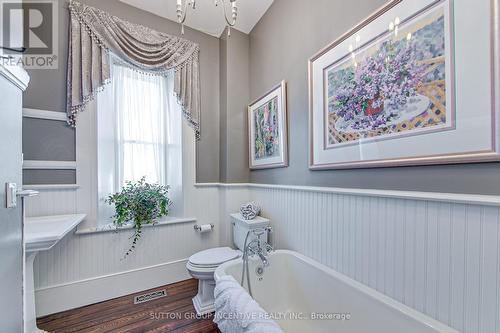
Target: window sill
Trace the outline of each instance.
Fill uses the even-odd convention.
[[[112,224],[108,224],[102,226],[91,228],[79,229],[74,233],[77,235],[85,235],[98,233],[111,232],[120,232],[120,231],[133,229],[132,225],[129,225],[117,228]],[[143,228],[157,227],[161,226],[177,224],[186,223],[193,223],[198,220],[195,218],[186,218],[168,217],[162,219],[156,223],[152,224],[144,225]]]

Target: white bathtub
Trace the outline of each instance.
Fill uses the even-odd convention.
[[[287,333],[316,333],[332,332],[353,333],[367,332],[382,333],[397,333],[458,332],[453,329],[382,294],[300,254],[292,251],[278,250],[269,256],[269,265],[260,279],[255,272],[260,263],[257,259],[252,260],[250,266],[251,285],[254,298]],[[221,265],[215,272],[215,280],[226,274],[233,276],[237,281],[241,281],[242,263],[241,258]]]

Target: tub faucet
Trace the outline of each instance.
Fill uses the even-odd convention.
[[[269,262],[267,259],[268,252],[272,251],[273,247],[269,244],[261,239],[261,236],[266,233],[270,233],[272,230],[270,226],[265,228],[261,228],[250,231],[258,237],[251,241],[244,249],[244,256],[243,254],[244,260],[250,256],[257,255],[260,259],[264,267],[269,267]]]
[[[260,258],[264,267],[268,267],[269,265],[269,263],[267,259],[263,254],[262,252],[259,252],[258,255]]]
[[[269,244],[261,240],[261,236],[266,233],[272,233],[272,227],[267,227],[265,228],[260,228],[248,231],[245,239],[242,259],[243,261],[243,265],[241,281],[241,286],[244,286],[245,274],[247,278],[248,291],[251,296],[253,296],[251,287],[249,269],[248,260],[249,256],[258,255],[264,267],[269,267],[269,262],[267,258],[268,252],[272,251],[273,247]],[[252,233],[258,237],[247,243],[251,233]]]

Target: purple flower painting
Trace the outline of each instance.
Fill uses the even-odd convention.
[[[390,30],[381,37],[355,49],[345,58],[335,63],[325,70],[325,78],[327,82],[327,112],[326,145],[330,147],[355,143],[361,139],[386,138],[428,130],[446,126],[447,122],[446,93],[445,33],[444,12],[440,10],[412,22],[402,22],[400,26]]]
[[[254,135],[254,141],[255,147],[254,156],[256,160],[272,157],[279,156],[280,150],[278,115],[278,98],[275,97],[253,111]]]

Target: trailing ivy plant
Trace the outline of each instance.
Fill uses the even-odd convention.
[[[113,223],[117,228],[122,227],[131,223],[134,230],[131,247],[126,252],[125,257],[134,251],[138,241],[141,236],[143,226],[149,224],[155,224],[157,219],[168,215],[171,201],[168,197],[169,186],[147,183],[144,176],[139,181],[135,182],[127,181],[125,185],[120,192],[111,195],[106,198],[104,202],[115,206],[115,214],[113,217]]]

